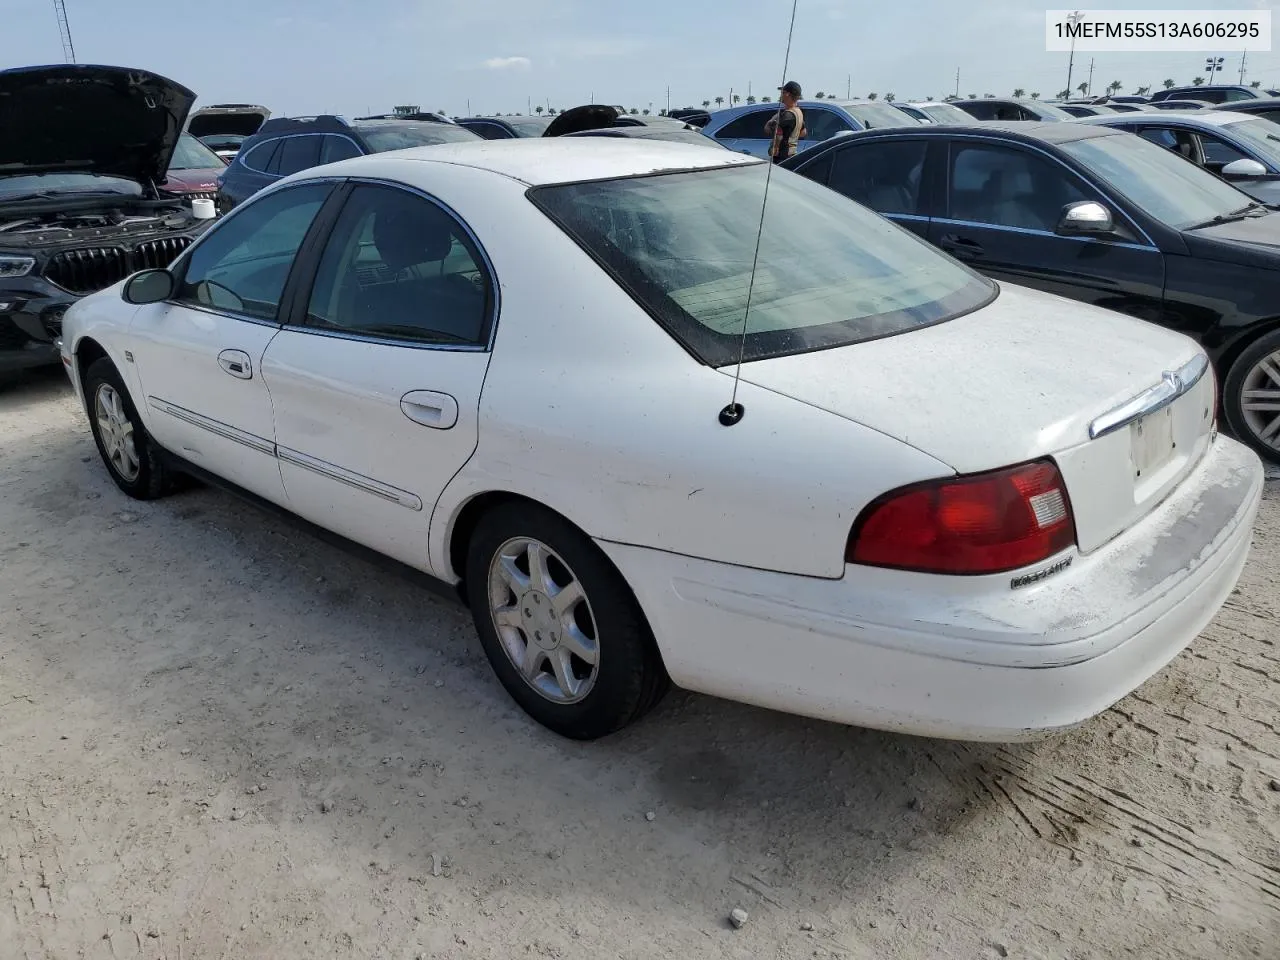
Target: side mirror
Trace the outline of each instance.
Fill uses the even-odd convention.
[[[122,292],[123,299],[130,304],[142,305],[160,302],[170,298],[174,292],[175,278],[167,269],[149,269],[135,274],[127,280]]]
[[[1241,158],[1227,164],[1222,168],[1221,173],[1225,178],[1253,179],[1267,176],[1268,172],[1265,166],[1258,161],[1250,158]]]
[[[1093,201],[1083,201],[1070,204],[1064,207],[1056,232],[1063,235],[1107,235],[1113,233],[1115,228],[1111,213],[1103,204]]]

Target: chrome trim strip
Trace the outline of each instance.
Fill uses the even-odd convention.
[[[455,352],[488,352],[490,347],[484,343],[470,344],[461,344],[448,342],[432,343],[417,340],[401,339],[385,336],[378,336],[303,325],[284,325],[282,331],[391,346],[416,349]]]
[[[1120,241],[1108,241],[1088,236],[1065,236],[1049,231],[998,224],[985,223],[974,221],[935,217],[932,222],[942,225],[959,226],[1002,231],[1019,234],[1046,237],[1061,240],[1102,243],[1109,247],[1146,251],[1156,253],[1160,252],[1156,247]]]
[[[423,510],[422,501],[412,493],[364,476],[290,448],[277,446],[276,454],[281,460],[331,479],[344,483],[352,487],[417,511]]]
[[[276,447],[274,442],[197,413],[158,397],[150,396],[147,403],[150,407],[224,438],[241,444],[272,457],[276,456]]]
[[[1162,409],[1193,389],[1208,370],[1209,364],[1207,355],[1200,353],[1175,371],[1165,371],[1159,384],[1154,385],[1131,399],[1096,418],[1090,423],[1089,432],[1090,439],[1097,439]]]

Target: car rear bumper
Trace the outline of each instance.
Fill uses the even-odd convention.
[[[674,683],[688,689],[830,721],[951,739],[1014,741],[1074,726],[1105,710],[1163,668],[1205,628],[1234,588],[1248,555],[1264,478],[1258,456],[1234,441],[1220,436],[1185,481],[1159,506],[1123,535],[1031,586],[1013,590],[1009,577],[941,577],[850,566],[838,581],[771,573],[609,543],[601,544],[633,588],[647,615]]]

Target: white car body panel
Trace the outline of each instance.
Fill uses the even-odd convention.
[[[451,582],[460,577],[449,556],[458,515],[475,497],[496,492],[525,496],[559,512],[596,540],[630,585],[652,627],[672,679],[688,688],[834,721],[951,737],[1002,740],[1076,724],[1135,688],[1194,638],[1233,588],[1246,557],[1261,490],[1262,464],[1248,448],[1215,434],[1201,410],[1213,393],[1211,373],[1164,410],[1182,450],[1144,482],[1132,476],[1135,442],[1128,427],[1090,442],[1089,424],[1203,351],[1180,335],[1068,301],[1009,287],[989,306],[943,324],[862,344],[746,364],[737,395],[746,415],[730,429],[716,419],[734,391],[733,372],[697,363],[571,239],[524,197],[528,185],[760,162],[716,147],[587,137],[577,142],[515,140],[446,145],[359,158],[295,175],[257,196],[305,179],[351,176],[405,183],[446,203],[477,235],[498,281],[502,309],[490,352],[407,347],[265,326],[252,389],[265,385],[274,419],[264,427],[242,381],[216,369],[215,315],[185,310],[175,338],[193,358],[202,350],[212,373],[183,366],[131,375],[125,352],[164,334],[159,317],[122,303],[119,287],[85,298],[66,314],[62,352],[76,378],[74,356],[87,335],[106,349],[135,393],[222,415],[271,438],[282,502],[305,518]],[[858,512],[889,489],[1042,457],[1053,456],[1064,474],[1078,527],[1078,547],[1009,575],[949,578],[845,564],[845,545]],[[194,443],[179,422],[160,427],[175,454],[204,451],[200,465],[230,479],[255,473],[205,435]],[[399,404],[413,390],[455,399],[457,421],[442,430],[412,421]],[[170,414],[137,404],[149,427]]]

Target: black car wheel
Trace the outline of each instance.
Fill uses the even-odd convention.
[[[82,384],[90,417],[91,431],[100,454],[113,480],[120,489],[133,498],[143,500],[155,499],[167,493],[172,488],[171,478],[161,458],[159,449],[146,431],[119,373],[111,361],[104,357],[93,362],[87,370]]]
[[[1232,365],[1223,384],[1223,410],[1227,423],[1233,434],[1273,462],[1280,463],[1280,329],[1261,337],[1245,349]]]
[[[640,718],[657,703],[670,684],[640,607],[620,574],[593,542],[560,516],[527,502],[501,504],[481,519],[470,541],[466,569],[467,592],[477,631],[491,665],[506,690],[529,715],[552,731],[573,739],[590,740],[605,736]]]

